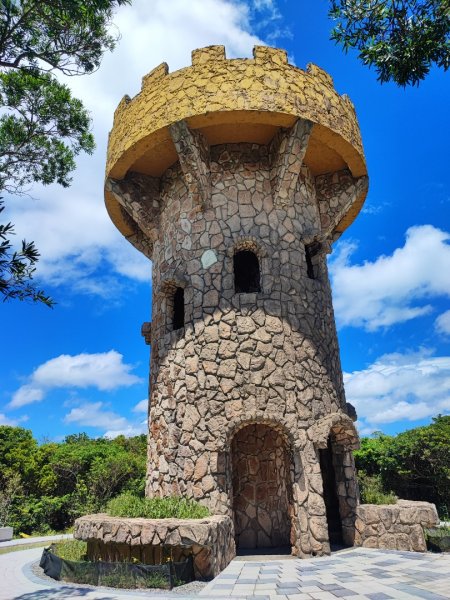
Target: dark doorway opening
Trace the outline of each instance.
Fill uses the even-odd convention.
[[[323,495],[326,511],[326,516],[327,520],[330,546],[343,546],[342,524],[339,506],[339,501],[337,493],[335,470],[333,462],[333,452],[331,438],[328,437],[327,449],[320,449],[320,465],[322,474],[323,486]]]
[[[292,502],[291,461],[287,446],[280,432],[267,425],[253,424],[245,427],[237,432],[232,441],[233,489],[233,506],[236,544],[240,554],[259,554],[263,547],[268,553],[285,554],[291,552],[290,537],[291,528],[290,507]]]
[[[174,331],[180,329],[184,327],[184,289],[180,287],[177,287],[174,293],[173,300],[173,314],[172,323]]]
[[[235,293],[246,293],[259,292],[261,291],[260,282],[260,270],[258,258],[254,252],[247,250],[240,250],[234,254],[234,271]]]

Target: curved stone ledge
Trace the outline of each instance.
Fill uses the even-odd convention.
[[[362,504],[357,506],[355,526],[355,546],[360,546],[372,548],[422,552],[426,552],[426,544],[423,527],[430,528],[439,524],[439,520],[435,505],[430,503],[399,500],[393,505],[384,505]]]
[[[231,518],[227,516],[213,516],[203,519],[156,519],[111,517],[105,514],[96,514],[80,517],[75,521],[73,538],[88,542],[88,557],[106,560],[124,560],[135,558],[151,563],[155,555],[155,550],[161,548],[178,550],[177,554],[181,556],[186,553],[181,550],[186,549],[192,552],[194,560],[194,569],[197,578],[210,579],[222,571],[235,556],[234,528]]]

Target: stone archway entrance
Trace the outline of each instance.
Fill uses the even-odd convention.
[[[291,529],[290,508],[292,495],[291,472],[291,461],[287,446],[280,432],[267,425],[251,424],[238,431],[233,438],[231,447],[233,471],[233,504],[236,544],[238,549],[279,547],[290,546],[290,533]]]

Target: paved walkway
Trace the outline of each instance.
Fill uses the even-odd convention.
[[[446,600],[450,599],[450,555],[355,549],[345,550],[327,557],[304,560],[289,559],[272,561],[235,560],[197,595],[185,595],[166,592],[124,592],[103,588],[96,588],[49,582],[35,576],[31,570],[31,564],[40,559],[42,549],[36,548],[0,555],[0,600],[62,600],[69,599],[98,600],[142,600],[146,598],[189,600],[283,600],[335,600],[339,598],[353,600],[363,599],[376,600]]]
[[[445,600],[450,598],[450,554],[424,554],[408,552],[384,551],[365,549],[349,549],[326,557],[303,560],[281,560],[273,562],[255,562],[234,560],[224,571],[201,592],[199,596],[213,599],[227,597],[260,600],[333,600],[339,598],[353,600],[363,599],[376,600],[396,599],[401,600]]]

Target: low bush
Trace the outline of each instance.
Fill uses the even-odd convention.
[[[135,495],[129,492],[125,492],[108,502],[106,511],[108,515],[119,517],[160,519],[166,518],[197,519],[208,517],[210,513],[208,509],[193,500],[176,496],[161,498],[143,498]]]
[[[358,472],[358,477],[360,488],[361,502],[365,504],[374,504],[378,505],[387,504],[395,504],[398,498],[392,491],[385,491],[382,484],[381,477],[376,475],[370,476],[362,472]]]

